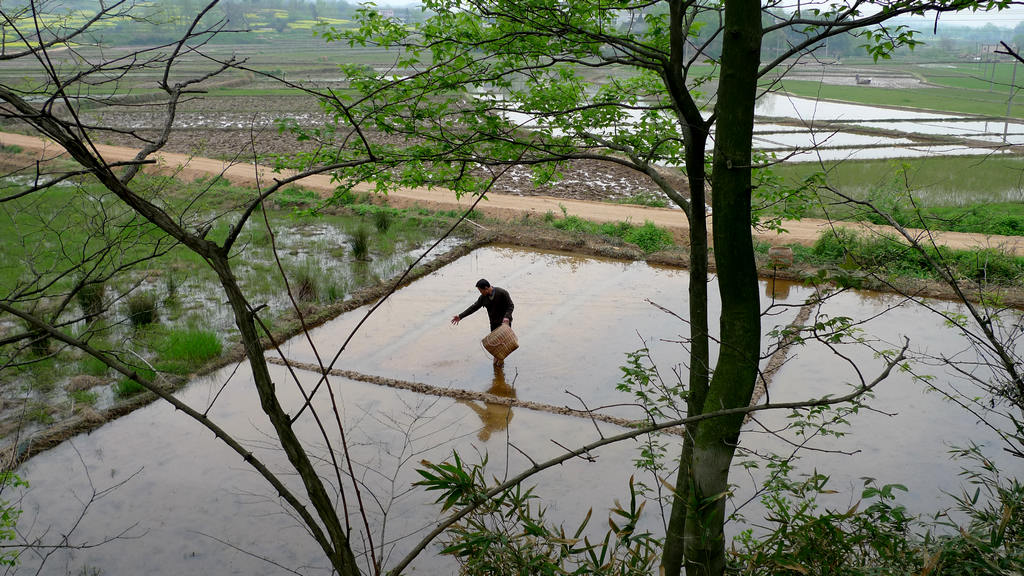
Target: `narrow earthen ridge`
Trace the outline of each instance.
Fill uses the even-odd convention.
[[[799,328],[805,326],[812,310],[819,305],[818,301],[811,299],[801,307],[797,315],[787,328],[787,336],[781,341],[779,346],[770,358],[768,364],[760,374],[756,381],[750,404],[752,406],[757,405],[766,394],[774,376],[785,363],[793,344],[800,332]],[[744,422],[748,422],[753,414],[746,415]]]
[[[489,393],[453,388],[440,387],[427,384],[364,374],[356,371],[331,369],[328,374],[362,382],[435,396],[467,401],[480,401],[495,404],[581,418],[608,423],[622,427],[633,428],[649,424],[648,421],[630,420],[600,413],[494,395]],[[269,363],[290,367],[323,375],[322,369],[317,365],[273,357],[267,357]],[[662,431],[672,434],[682,435],[682,428],[669,428]]]

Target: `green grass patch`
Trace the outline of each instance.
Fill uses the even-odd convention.
[[[829,186],[852,198],[871,202],[894,217],[901,225],[951,231],[1009,235],[1024,235],[1024,157],[942,157],[898,161],[888,160],[849,161],[824,166],[825,180]],[[862,207],[843,205],[829,191],[822,191],[821,200],[824,206],[812,206],[806,215],[812,217],[829,217],[839,220],[865,220],[883,224],[883,219],[869,213]],[[805,180],[822,169],[809,163],[779,165],[771,169],[785,187],[796,188]]]
[[[795,256],[806,258],[813,264],[820,266],[837,266],[843,270],[864,272],[892,276],[905,276],[934,279],[940,278],[921,253],[892,237],[859,234],[853,231],[839,228],[835,232],[827,231],[821,235],[809,253],[794,251]],[[934,248],[928,247],[926,251],[932,259],[948,266],[956,278],[1002,285],[1018,285],[1024,277],[1024,258],[1008,255],[992,249],[963,251],[952,250],[944,247]]]
[[[109,368],[104,362],[90,355],[85,355],[79,361],[79,371],[84,374],[100,377],[105,376],[108,372]]]
[[[133,379],[125,378],[113,384],[114,395],[119,398],[125,398],[133,396],[143,392],[146,390],[145,386]],[[138,369],[137,371],[141,377],[151,381],[155,380],[156,374],[154,371],[147,369]]]
[[[207,361],[217,357],[222,353],[223,345],[218,335],[211,331],[191,327],[182,329],[173,329],[166,333],[161,343],[155,346],[159,353],[159,359],[156,363],[157,368],[162,371],[180,374],[187,374],[202,366]]]
[[[652,207],[659,207],[661,208],[668,207],[669,203],[663,196],[650,192],[641,192],[631,196],[610,200],[611,203],[627,205],[638,205]]]
[[[306,208],[318,204],[320,200],[319,194],[313,190],[289,187],[278,192],[271,198],[276,208],[283,209]]]
[[[69,393],[69,396],[76,404],[93,405],[98,401],[98,393],[88,390],[76,390]]]
[[[636,226],[627,222],[614,222],[598,223],[583,219],[574,215],[567,215],[563,218],[549,221],[551,226],[563,230],[572,232],[601,235],[620,239],[626,242],[636,245],[646,253],[658,251],[672,245],[673,241],[671,234],[666,230],[659,228],[649,221],[642,226]]]
[[[52,414],[49,406],[44,403],[38,402],[32,402],[26,409],[25,414],[25,418],[29,421],[34,423],[46,425],[54,422],[54,418]]]

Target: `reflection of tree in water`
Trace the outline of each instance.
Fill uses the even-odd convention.
[[[481,418],[482,426],[477,437],[482,441],[487,441],[492,433],[506,430],[512,417],[512,409],[510,405],[487,402],[483,402],[482,408],[478,403],[459,399],[459,403],[464,404],[475,412]],[[514,399],[516,398],[515,388],[506,382],[505,375],[502,367],[495,366],[492,384],[487,392],[496,396]]]

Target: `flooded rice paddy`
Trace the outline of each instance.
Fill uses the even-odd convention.
[[[684,321],[652,305],[652,301],[685,319],[689,277],[684,270],[499,246],[480,249],[399,290],[372,315],[336,362],[335,368],[436,386],[482,392],[558,406],[583,407],[633,419],[641,414],[628,395],[614,390],[627,354],[647,344],[663,378],[685,377],[683,338],[688,331]],[[73,528],[85,504],[90,503],[69,541],[104,545],[49,556],[43,574],[99,569],[104,574],[150,573],[269,574],[330,572],[314,542],[285,510],[269,486],[205,429],[159,401],[32,459],[19,471],[30,483],[22,526],[29,534],[55,539]],[[432,496],[410,487],[420,460],[442,461],[456,450],[471,462],[487,454],[489,474],[503,479],[530,464],[560,454],[559,444],[574,447],[623,430],[612,425],[547,412],[412,393],[341,378],[330,378],[370,512],[370,531],[393,565],[440,515]],[[887,413],[864,411],[852,417],[849,436],[811,441],[821,451],[804,453],[801,468],[829,473],[841,499],[856,501],[862,476],[906,485],[911,490],[904,500],[916,512],[933,511],[949,503],[942,491],[956,491],[958,465],[947,458],[948,446],[972,440],[992,447],[994,443],[972,416],[925,390],[907,374],[895,374],[878,388],[871,405]],[[624,495],[638,446],[629,442],[599,450],[595,462],[571,461],[533,478],[552,518],[574,526],[592,505],[599,526],[614,499]],[[881,347],[893,347],[905,333],[916,348],[934,354],[962,352],[964,346],[938,316],[887,295],[848,292],[813,309],[811,314],[871,319],[861,328]],[[225,427],[277,471],[285,468],[243,363],[197,379],[179,395]],[[882,367],[872,351],[855,345],[839,347],[854,363],[844,363],[819,344],[795,349],[768,387],[771,402],[844,393],[860,369],[870,380]],[[487,328],[483,311],[452,327],[448,320],[476,299],[475,281],[482,276],[509,290],[516,304],[514,323],[521,345],[497,373],[479,343]],[[765,330],[792,322],[811,288],[762,281]],[[790,451],[793,433],[767,434],[785,427],[787,413],[763,413],[748,424],[741,446],[748,451]],[[312,331],[312,340],[327,363],[367,311],[358,309]],[[289,413],[297,413],[302,399],[285,367],[270,366]],[[293,361],[316,362],[312,346],[301,336],[284,344],[282,354]],[[417,573],[451,573],[455,565],[436,556],[436,545],[415,565]],[[323,443],[309,414],[298,420],[299,434],[316,447]],[[756,478],[737,471],[736,503],[750,498]],[[658,532],[663,523],[655,506],[647,507],[648,529]],[[40,564],[39,555],[25,555],[21,570],[27,574]],[[307,391],[317,380],[315,373],[299,370],[298,377]],[[330,414],[328,400],[320,395],[320,412]],[[756,505],[742,511],[756,522]],[[713,297],[710,316],[717,317],[719,305]],[[922,366],[943,381],[947,375]]]
[[[1001,121],[960,114],[924,112],[818,100],[771,93],[758,100],[756,113],[760,120],[755,126],[755,145],[781,155],[788,154],[791,161],[826,161],[947,155],[984,155],[1006,152],[1009,147],[1024,144],[1024,123]],[[884,131],[884,135],[863,134],[855,131]],[[954,142],[933,142],[937,136]],[[799,130],[793,130],[789,123],[796,123]]]

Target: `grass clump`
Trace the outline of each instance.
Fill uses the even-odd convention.
[[[100,315],[105,309],[105,284],[101,281],[87,281],[83,279],[80,287],[75,294],[76,299],[84,314],[92,317]]]
[[[370,232],[366,226],[359,225],[352,234],[349,240],[349,244],[351,248],[353,256],[356,260],[363,261],[368,261],[369,259],[371,241]]]
[[[296,299],[302,302],[313,302],[319,300],[321,292],[321,281],[322,273],[313,266],[307,262],[305,265],[300,267],[293,275],[293,293]]]
[[[164,371],[181,374],[186,374],[198,368],[208,360],[218,357],[222,353],[223,345],[218,335],[211,331],[192,327],[184,329],[178,329],[170,331],[163,340],[162,345],[158,346],[160,353],[159,368]]]
[[[69,393],[69,396],[75,404],[94,405],[98,400],[98,393],[88,390],[76,390]]]
[[[113,386],[114,393],[117,398],[127,398],[138,394],[146,390],[145,386],[133,379],[125,378],[115,383]],[[150,381],[154,380],[157,374],[153,371],[148,369],[140,369],[136,372],[142,377]]]
[[[129,320],[133,326],[139,327],[155,323],[159,318],[157,297],[155,293],[151,292],[137,292],[126,297],[127,315]]]
[[[389,230],[392,224],[393,218],[392,212],[389,210],[378,210],[373,215],[374,225],[378,232],[385,233]]]

